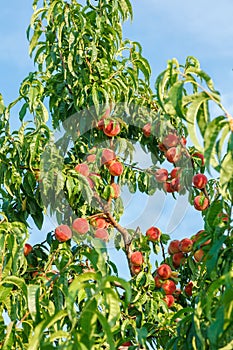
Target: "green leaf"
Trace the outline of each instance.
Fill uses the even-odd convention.
[[[28,308],[32,318],[35,322],[36,318],[36,316],[39,309],[39,285],[29,285],[28,287],[27,285],[28,303]]]

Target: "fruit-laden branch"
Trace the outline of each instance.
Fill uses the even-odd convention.
[[[99,196],[95,192],[95,197],[102,208],[109,222],[121,233],[124,243],[125,251],[128,263],[129,268],[132,276],[134,273],[132,269],[131,261],[130,259],[132,254],[131,245],[131,241],[130,236],[127,230],[117,222],[113,216],[110,211],[110,207],[109,204],[111,203],[104,204]]]

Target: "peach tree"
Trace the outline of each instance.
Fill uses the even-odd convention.
[[[175,59],[169,60],[167,67],[155,80],[154,89],[151,83],[151,70],[139,43],[123,39],[122,24],[133,16],[130,0],[98,0],[79,3],[75,0],[34,0],[31,22],[27,32],[30,56],[34,59],[35,69],[21,83],[17,99],[7,106],[0,99],[1,209],[0,234],[0,306],[1,310],[0,341],[2,349],[117,349],[230,349],[233,345],[232,257],[233,151],[233,118],[222,105],[219,92],[215,90],[212,80],[201,68],[197,58],[188,57],[183,65]],[[121,217],[127,214],[124,203],[124,191],[134,194],[139,191],[153,197],[159,190],[175,200],[180,196],[188,196],[189,205],[200,212],[203,222],[203,228],[180,240],[175,235],[171,238],[157,226],[151,225],[148,216],[148,228],[144,233],[141,228],[123,227]],[[118,262],[109,256],[109,249],[122,251],[129,278],[118,267]],[[27,241],[35,226],[46,233],[46,240],[37,237],[37,243],[33,246]],[[144,169],[134,157],[140,148],[151,165]],[[46,215],[53,218],[53,228],[48,230],[43,224]],[[212,116],[213,105],[218,106],[219,116]],[[18,114],[18,128],[14,128],[16,110]]]

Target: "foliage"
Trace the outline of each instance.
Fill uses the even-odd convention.
[[[130,349],[231,349],[233,344],[232,313],[232,262],[233,144],[232,137],[233,119],[221,104],[220,94],[215,90],[212,80],[201,68],[197,58],[188,57],[184,65],[180,65],[175,58],[169,61],[166,70],[157,77],[154,91],[151,87],[151,67],[144,57],[139,43],[123,39],[122,23],[133,16],[130,0],[98,0],[93,4],[88,0],[84,6],[76,1],[53,0],[40,2],[33,0],[33,13],[28,31],[29,51],[35,62],[36,71],[29,73],[20,86],[18,98],[7,107],[0,98],[1,212],[0,233],[0,298],[1,320],[0,344],[2,349],[117,349],[127,341],[131,342]],[[169,186],[173,178],[170,173],[166,181],[157,181],[156,172],[162,165],[167,167],[171,146],[166,146],[164,141],[169,134],[178,139],[175,148],[179,158],[169,163],[182,170],[172,191],[172,196],[188,194],[191,206],[195,197],[201,194],[201,201],[208,200],[208,208],[202,211],[204,233],[194,239],[193,248],[184,254],[184,262],[175,266],[172,254],[166,251],[170,237],[163,232],[155,241],[139,230],[122,227],[119,222],[124,212],[123,199],[114,192],[114,184],[133,193],[139,191],[151,196],[157,191],[169,192],[164,182]],[[37,242],[29,253],[24,252],[32,220],[41,231],[46,213],[56,216],[58,225],[64,224],[72,228],[72,239],[62,242],[53,232],[48,232],[45,242]],[[177,284],[174,304],[168,307],[163,287],[155,284],[157,267],[165,263],[172,267],[171,280]],[[131,276],[127,282],[108,255],[108,243],[124,252]],[[199,189],[191,184],[193,175],[206,172],[217,174],[214,178],[209,178],[207,186]],[[151,158],[151,166],[144,170],[133,159],[138,146]],[[84,217],[90,226],[87,234],[81,234],[74,226],[74,219]],[[96,218],[103,218],[109,239],[97,238]],[[11,128],[12,108],[18,105],[20,126],[17,131]],[[131,262],[132,252],[142,252],[143,262],[136,266]],[[116,152],[110,163],[102,161],[105,149]],[[111,164],[123,165],[123,172],[115,176],[111,171]],[[216,118],[211,117],[211,104],[217,105],[222,114]],[[88,175],[76,169],[78,164],[88,164]],[[110,121],[113,129],[119,127],[119,133],[106,134]],[[204,258],[198,261],[194,254],[199,250],[204,251]],[[192,293],[187,293],[185,288],[190,281],[193,285]],[[160,249],[164,260],[157,260]],[[204,154],[204,165],[200,158],[200,153]],[[61,131],[61,136],[56,136],[55,130]],[[189,146],[184,142],[189,137]]]

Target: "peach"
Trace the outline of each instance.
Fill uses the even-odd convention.
[[[95,217],[97,218],[93,218],[90,223],[91,223],[92,226],[99,228],[105,228],[109,225],[108,224],[104,218],[100,217]]]
[[[112,190],[113,188],[113,192],[114,194],[110,196],[115,199],[119,197],[120,197],[121,191],[120,185],[116,183],[112,183],[111,186]]]
[[[24,246],[24,256],[27,256],[32,252],[33,248],[30,244],[26,243]]]
[[[78,218],[74,220],[72,224],[72,229],[77,233],[81,235],[86,234],[89,230],[89,225],[88,221],[84,218]]]
[[[193,283],[191,280],[185,287],[185,292],[188,296],[192,296],[192,293]]]
[[[176,135],[171,133],[169,134],[163,138],[162,143],[166,146],[164,147],[169,148],[177,146],[179,142],[179,137]]]
[[[148,123],[147,124],[146,123],[142,129],[142,131],[145,137],[149,137],[151,134],[151,125],[152,124]]]
[[[158,146],[158,148],[161,150],[159,151],[166,152],[167,150],[167,149],[163,143],[159,143]]]
[[[105,126],[104,124],[103,130],[104,134],[110,137],[111,137],[115,136],[119,134],[121,130],[119,122],[112,120],[110,120]]]
[[[104,149],[102,152],[101,160],[101,164],[103,164],[107,166],[110,165],[111,162],[116,159],[116,156],[114,151],[110,149]]]
[[[162,168],[163,169],[158,169],[155,173],[155,177],[158,182],[161,183],[166,182],[168,178],[168,172],[167,170]]]
[[[194,198],[194,206],[196,210],[201,211],[206,210],[209,205],[209,200],[205,197],[203,195],[199,195]]]
[[[163,187],[165,191],[166,192],[171,193],[175,192],[175,191],[170,182],[165,182],[163,185]]]
[[[56,239],[60,242],[65,242],[72,238],[72,232],[69,226],[67,225],[61,224],[63,225],[59,225],[55,230],[55,235]]]
[[[185,260],[185,256],[183,252],[176,252],[178,253],[174,253],[172,257],[172,259],[174,267],[176,267],[176,268],[180,266],[183,262]]]
[[[170,278],[172,273],[172,271],[169,265],[165,264],[163,264],[159,266],[157,270],[157,274],[161,277],[160,278],[164,280]]]
[[[108,168],[111,175],[114,176],[120,176],[123,172],[124,168],[121,162],[116,161],[112,161]]]
[[[96,159],[96,155],[94,154],[89,154],[87,157],[87,162],[90,163],[94,163]]]
[[[170,175],[172,179],[175,178],[180,177],[181,173],[181,168],[180,167],[177,167],[173,168],[170,174]]]
[[[155,285],[157,288],[161,288],[162,286],[163,281],[162,283],[161,278],[159,275],[155,275],[154,280],[155,281]]]
[[[199,248],[201,249],[197,249],[199,250],[195,251],[194,256],[195,261],[198,262],[202,261],[205,253],[204,253],[203,249]]]
[[[138,274],[141,270],[141,266],[132,265],[131,268],[131,269],[133,273],[134,274]]]
[[[146,236],[148,237],[148,240],[152,241],[156,242],[154,241],[158,241],[161,235],[161,230],[158,228],[151,226],[153,227],[149,228],[146,232]]]
[[[167,279],[169,280],[167,280],[163,283],[161,288],[164,290],[165,294],[173,294],[176,290],[176,283],[175,285],[174,281]]]
[[[172,296],[174,295],[168,294],[162,299],[166,302],[166,303],[168,307],[168,308],[172,307],[175,301],[174,297]]]
[[[183,253],[187,253],[191,251],[193,246],[193,242],[192,240],[188,238],[185,238],[181,240],[179,245],[180,251],[185,252]]]
[[[207,177],[203,174],[197,174],[193,176],[192,180],[194,187],[198,188],[199,189],[203,189],[206,185],[208,181]]]
[[[106,242],[107,241],[109,240],[109,235],[107,230],[103,228],[98,228],[95,232],[94,234],[95,238],[98,238]]]
[[[187,140],[183,135],[180,140],[181,145],[184,147],[185,147],[187,143]]]
[[[174,147],[172,147],[168,149],[165,156],[166,156],[167,160],[172,163],[177,163],[181,158],[181,153],[178,148]]]
[[[180,252],[179,243],[181,242],[178,240],[172,240],[169,245],[168,248],[168,253],[171,254],[172,254]]]
[[[103,130],[104,126],[104,120],[102,117],[97,123],[97,125],[96,126],[98,130]]]
[[[79,163],[81,164],[76,165],[74,169],[79,173],[83,175],[84,176],[88,176],[89,174],[89,169],[88,165],[84,163]]]
[[[192,154],[192,158],[193,157],[201,159],[201,166],[204,166],[205,162],[204,159],[204,155],[203,154],[199,152],[196,152]]]
[[[177,178],[173,178],[170,183],[170,186],[174,193],[175,192],[179,192],[181,190],[181,186],[179,177],[175,177]]]
[[[143,264],[144,260],[142,253],[140,251],[136,251],[132,253],[130,259],[131,263],[136,266],[141,266]]]

